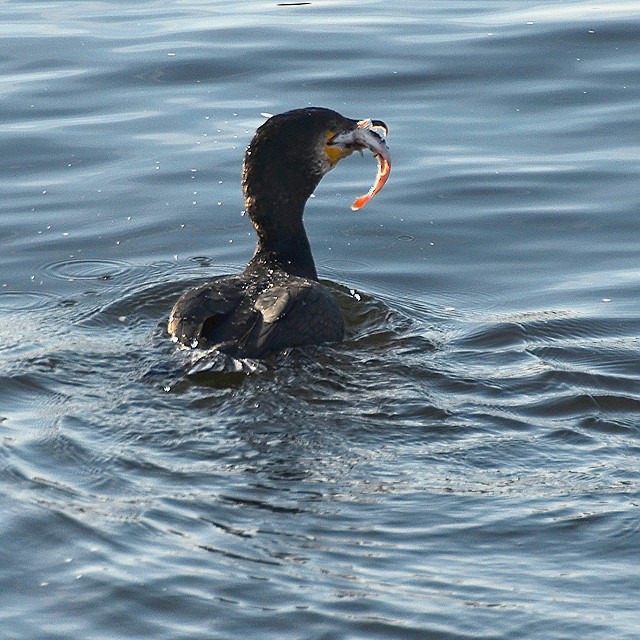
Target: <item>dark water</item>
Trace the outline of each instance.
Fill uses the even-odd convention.
[[[363,638],[476,639],[631,639],[640,637],[640,244],[640,15],[637,2],[355,2],[323,0],[299,7],[260,2],[25,2],[2,2],[0,170],[0,637],[13,640],[292,638],[322,640]],[[305,216],[319,271],[337,292],[349,326],[345,344],[279,354],[246,378],[189,380],[164,328],[171,304],[188,285],[242,268],[255,242],[242,210],[239,175],[242,152],[265,113],[313,104],[332,107],[351,117],[379,117],[389,123],[394,165],[389,184],[362,212],[351,213],[349,203],[368,188],[376,170],[372,157],[347,159],[323,181]]]

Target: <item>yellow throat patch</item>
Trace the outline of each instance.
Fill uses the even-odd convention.
[[[349,156],[353,151],[353,149],[340,148],[339,146],[335,146],[327,144],[324,145],[324,150],[327,157],[332,166],[334,166],[342,159]],[[336,133],[330,130],[327,135],[327,142],[333,138]]]

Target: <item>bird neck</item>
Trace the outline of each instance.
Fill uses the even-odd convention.
[[[303,225],[302,218],[305,202],[294,206],[290,201],[283,207],[285,211],[278,211],[279,205],[271,203],[266,211],[257,201],[247,202],[247,212],[253,223],[258,236],[258,240],[255,252],[246,270],[250,271],[255,268],[278,268],[292,275],[317,280],[318,278],[307,235]]]

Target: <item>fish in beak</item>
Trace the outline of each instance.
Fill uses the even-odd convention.
[[[329,145],[341,147],[346,150],[357,150],[361,152],[365,149],[371,150],[375,157],[378,164],[378,169],[375,181],[368,193],[355,199],[351,206],[351,210],[358,210],[368,203],[383,187],[389,176],[391,165],[390,153],[385,140],[388,129],[383,121],[367,119],[358,122],[355,129],[339,133],[330,140]],[[382,136],[379,131],[383,132]]]

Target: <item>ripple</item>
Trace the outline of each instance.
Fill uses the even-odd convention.
[[[341,273],[346,270],[357,273],[370,271],[373,267],[373,265],[367,262],[359,260],[344,258],[332,259],[323,261],[322,266],[323,270],[332,272],[333,273]]]
[[[116,615],[123,637],[171,638],[180,627],[202,636],[235,637],[240,626],[250,638],[313,637],[457,638],[569,637],[628,638],[637,636],[636,558],[640,439],[638,238],[637,62],[639,50],[637,9],[630,0],[617,0],[592,11],[586,0],[558,1],[531,10],[522,3],[400,3],[392,17],[358,3],[317,3],[297,8],[197,1],[183,3],[63,3],[52,27],[47,3],[0,3],[6,29],[2,58],[9,82],[3,100],[0,237],[2,253],[0,356],[0,456],[3,610],[29,613],[3,617],[3,637],[39,640],[56,621],[65,620],[67,639],[110,635]],[[349,200],[373,169],[372,157],[350,159],[325,181],[307,214],[308,231],[319,271],[344,312],[345,342],[273,354],[257,374],[224,377],[213,369],[187,376],[193,353],[178,351],[165,332],[171,306],[188,287],[243,268],[255,242],[238,185],[242,152],[264,113],[307,104],[333,106],[346,115],[388,119],[395,170],[388,186],[361,216],[346,215]]]
[[[42,292],[22,291],[4,291],[0,293],[0,310],[5,311],[15,311],[34,310],[52,307],[55,305],[58,299],[54,295]]]
[[[95,259],[93,260],[68,260],[51,263],[45,267],[45,272],[50,276],[57,279],[69,281],[78,280],[96,280],[107,281],[124,275],[132,269],[132,265],[122,261],[109,260],[103,259]]]

